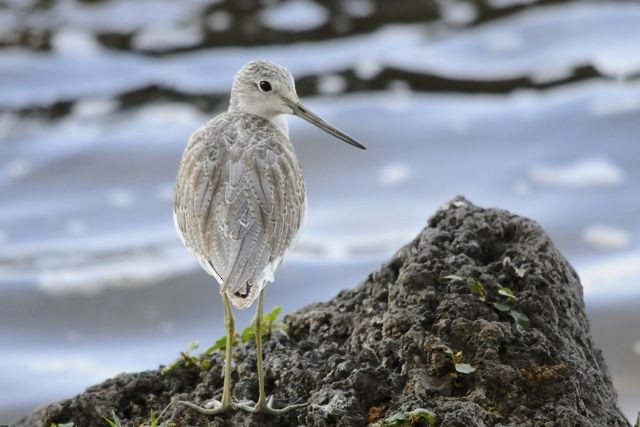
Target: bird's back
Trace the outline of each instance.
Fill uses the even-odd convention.
[[[267,281],[273,280],[273,274],[280,264],[304,221],[306,210],[306,199],[303,176],[292,145],[286,136],[270,121],[252,114],[228,112],[215,117],[192,135],[183,154],[178,174],[175,192],[174,219],[183,243],[194,253],[203,268],[217,279],[236,307],[245,308],[251,304]]]

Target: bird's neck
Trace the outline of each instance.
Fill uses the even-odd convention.
[[[283,132],[285,136],[289,137],[289,132],[287,119],[285,115],[283,114],[279,114],[269,118],[270,121]]]
[[[270,121],[288,137],[289,135],[287,119],[284,114],[278,114],[266,113],[264,108],[259,105],[245,103],[242,107],[238,100],[238,97],[233,97],[233,90],[228,111],[229,112],[238,112],[252,114],[259,116]]]

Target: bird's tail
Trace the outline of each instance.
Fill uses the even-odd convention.
[[[234,291],[230,289],[228,289],[225,291],[232,303],[237,309],[244,309],[249,307],[258,296],[260,292],[265,286],[266,282],[264,280],[257,283],[252,283],[246,282],[244,286]]]

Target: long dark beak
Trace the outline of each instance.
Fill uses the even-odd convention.
[[[290,106],[292,110],[292,114],[301,118],[323,130],[333,136],[362,150],[366,150],[366,147],[351,137],[339,130],[329,123],[325,121],[312,112],[299,102],[291,102]]]

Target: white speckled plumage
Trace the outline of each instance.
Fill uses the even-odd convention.
[[[225,324],[227,331],[223,394],[221,401],[214,400],[202,406],[184,401],[177,402],[204,414],[213,416],[234,409],[279,414],[300,408],[306,404],[293,404],[280,409],[273,408],[273,401],[266,399],[262,358],[262,325],[264,294],[263,289],[267,281],[271,281],[304,222],[306,214],[306,196],[303,175],[288,134],[287,122],[283,114],[292,114],[304,119],[343,141],[362,149],[362,145],[315,115],[300,103],[291,74],[285,68],[266,61],[253,61],[244,66],[235,76],[228,111],[215,117],[194,133],[188,141],[179,168],[175,190],[174,221],[181,240],[196,257],[205,271],[214,276],[220,285],[225,313]],[[232,349],[235,336],[235,324],[231,305],[241,309],[250,306],[257,297],[259,301],[254,320],[259,396],[255,406],[233,402],[231,398],[231,369]]]
[[[303,175],[292,145],[284,133],[269,120],[255,115],[235,111],[221,114],[210,121],[191,137],[185,150],[178,175],[175,196],[175,215],[177,228],[185,242],[205,270],[214,276],[237,308],[249,307],[267,280],[271,280],[305,219],[306,203]]]
[[[302,225],[306,214],[306,196],[302,172],[289,137],[285,114],[297,115],[337,137],[360,148],[365,148],[312,113],[301,104],[296,93],[293,77],[285,68],[267,61],[253,61],[244,66],[236,75],[232,86],[229,110],[215,117],[194,133],[189,140],[180,164],[175,191],[174,220],[181,239],[198,260],[203,269],[216,278],[236,308],[245,308],[251,305],[267,281],[271,281]],[[269,81],[269,92],[262,90],[259,83]]]

